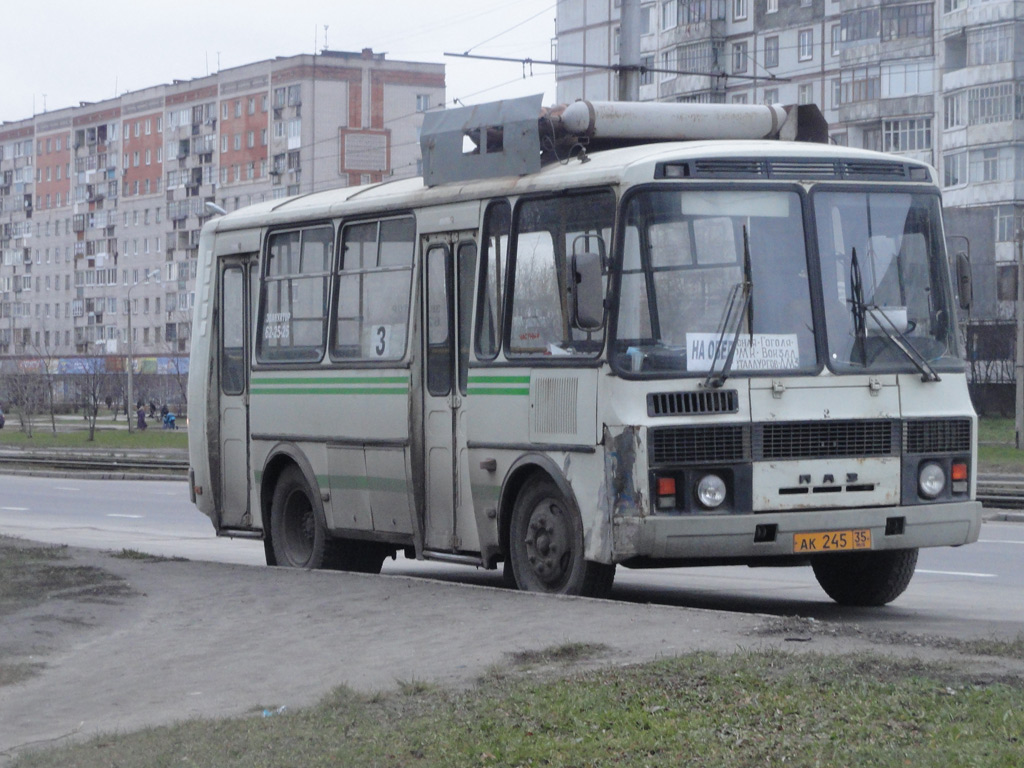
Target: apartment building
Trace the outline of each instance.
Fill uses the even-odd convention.
[[[823,110],[833,142],[912,156],[935,166],[943,188],[949,252],[969,250],[974,270],[974,321],[1012,317],[1013,261],[1021,229],[1024,194],[1024,12],[1007,0],[641,0],[641,100],[723,103],[816,103]],[[559,61],[600,65],[617,64],[621,0],[558,0],[556,41]],[[561,66],[556,71],[558,101],[615,99],[616,75],[608,69]]]
[[[131,327],[133,355],[172,358],[188,353],[200,229],[219,206],[229,211],[263,200],[420,174],[419,131],[424,110],[445,104],[444,65],[386,60],[385,55],[367,50],[275,58],[221,71],[208,77],[157,85],[99,103],[87,103],[0,125],[0,356],[62,357],[84,355],[124,356]]]

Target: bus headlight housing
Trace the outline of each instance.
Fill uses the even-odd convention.
[[[701,478],[696,487],[696,496],[701,505],[707,509],[714,509],[718,507],[725,501],[727,493],[726,485],[723,479],[717,475],[713,474],[707,474]]]
[[[918,489],[921,496],[930,499],[936,499],[943,491],[946,484],[946,474],[942,467],[937,463],[933,462],[928,462],[921,465],[918,477]]]

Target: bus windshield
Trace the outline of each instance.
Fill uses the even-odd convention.
[[[706,376],[721,368],[731,347],[730,372],[811,372],[818,369],[801,198],[796,190],[644,190],[631,197],[626,206],[620,289],[613,360],[617,368],[635,374],[683,373]],[[736,323],[727,322],[725,316],[731,308]]]
[[[865,369],[911,371],[916,358],[919,369],[957,367],[961,365],[945,262],[938,196],[931,194],[895,192],[838,191],[830,189],[817,191],[812,194],[820,256],[829,366],[838,372],[857,372]]]

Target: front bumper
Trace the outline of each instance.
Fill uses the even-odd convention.
[[[613,560],[621,562],[636,558],[654,560],[760,560],[764,558],[792,558],[794,533],[867,529],[871,531],[872,550],[905,549],[968,544],[978,539],[982,517],[982,507],[978,501],[926,505],[775,512],[739,515],[708,515],[621,517],[615,519]]]

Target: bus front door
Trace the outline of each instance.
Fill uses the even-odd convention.
[[[426,478],[424,533],[425,549],[445,553],[478,552],[479,546],[469,481],[464,402],[466,387],[474,276],[477,258],[475,232],[429,236],[424,243],[424,306],[423,425]]]
[[[218,502],[219,516],[218,529],[252,529],[249,501],[250,492],[248,395],[249,391],[251,304],[251,281],[256,275],[254,261],[246,258],[225,260],[221,265],[220,286],[221,292],[219,328],[219,424],[220,486],[223,490]]]

